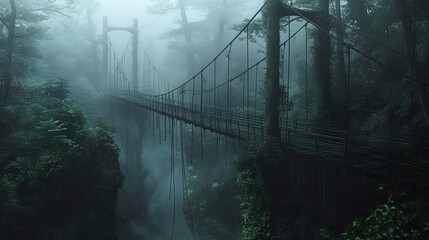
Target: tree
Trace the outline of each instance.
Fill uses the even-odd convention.
[[[29,69],[32,61],[40,56],[35,48],[36,40],[43,38],[47,28],[39,24],[53,15],[68,15],[64,12],[70,7],[72,0],[48,2],[33,0],[26,1],[20,0],[9,0],[9,6],[6,6],[4,1],[0,2],[1,9],[6,9],[11,7],[11,12],[8,11],[0,13],[0,18],[3,26],[8,30],[8,34],[6,44],[0,46],[0,51],[6,52],[5,59],[0,59],[1,62],[4,62],[0,70],[2,84],[0,94],[0,102],[5,102],[8,98],[10,94],[10,90],[14,80],[23,79],[29,75]],[[4,37],[0,34],[0,41],[4,41]]]
[[[267,79],[265,89],[267,93],[267,133],[275,138],[280,139],[279,122],[279,100],[280,96],[279,91],[279,60],[280,56],[278,47],[279,41],[280,18],[287,16],[303,16],[320,25],[325,31],[329,31],[329,0],[319,0],[319,8],[317,11],[313,10],[306,10],[298,9],[280,2],[275,2],[267,1],[267,47]],[[318,29],[315,34],[314,53],[313,65],[315,69],[316,83],[318,87],[318,98],[317,102],[318,106],[318,118],[322,120],[330,120],[331,102],[331,85],[330,62],[330,36],[322,30]]]
[[[179,53],[179,58],[183,56],[186,57],[186,63],[187,77],[192,77],[197,71],[196,61],[201,62],[213,57],[222,46],[225,32],[229,22],[230,17],[234,14],[232,9],[242,8],[246,1],[233,1],[223,0],[211,1],[207,0],[203,1],[199,0],[181,0],[169,1],[153,0],[154,4],[147,10],[154,14],[166,14],[178,10],[180,14],[180,26],[167,32],[163,35],[168,38],[173,39],[169,47]],[[192,10],[198,10],[204,13],[202,20],[189,21],[188,12]],[[181,37],[185,40],[183,43]],[[208,45],[213,47],[207,48]]]
[[[92,61],[92,73],[91,71],[90,76],[92,83],[96,86],[101,86],[101,84],[96,84],[96,81],[100,81],[101,80],[100,71],[100,62],[98,54],[98,48],[99,42],[95,35],[96,33],[96,27],[93,20],[93,16],[96,11],[98,7],[98,3],[93,0],[89,1],[85,1],[85,8],[87,28],[86,35],[87,39],[90,43],[91,48],[90,49],[90,57]]]
[[[179,7],[181,15],[183,33],[184,33],[186,41],[187,55],[187,61],[188,77],[192,77],[191,76],[194,72],[194,55],[192,47],[191,30],[189,24],[185,7],[184,0],[178,0],[179,4]]]
[[[12,75],[12,66],[13,50],[15,34],[15,25],[17,14],[15,0],[10,0],[11,11],[8,23],[3,22],[4,26],[6,26],[8,30],[8,34],[6,52],[6,58],[4,66],[2,82],[0,96],[0,103],[4,103],[7,101],[13,76]]]
[[[344,108],[346,100],[347,101],[346,97],[348,89],[347,86],[346,73],[346,69],[344,57],[344,46],[340,43],[336,43],[336,54],[337,86],[336,91],[337,100],[339,104],[339,110],[338,115],[341,116],[341,113],[344,113]],[[338,39],[342,41],[344,40],[345,31],[343,27],[340,23],[342,21],[341,6],[341,0],[336,0],[335,5],[336,21],[337,19],[336,30]]]
[[[424,77],[424,72],[421,70],[425,68],[421,64],[417,64],[416,39],[415,33],[416,29],[416,3],[414,0],[414,13],[407,13],[406,9],[406,5],[404,0],[396,0],[396,5],[399,11],[400,18],[402,27],[405,49],[409,58],[411,75],[416,77],[420,80],[417,84],[418,93],[422,107],[423,113],[425,117],[427,123],[429,126],[429,94],[427,86],[423,81]]]
[[[187,76],[190,77],[194,72],[194,53],[192,41],[192,30],[189,23],[187,14],[186,7],[184,0],[177,0],[177,3],[174,3],[162,1],[155,1],[154,5],[148,10],[156,14],[164,14],[169,11],[179,9],[181,18],[181,25],[180,32],[184,35],[186,44],[186,57],[187,61],[186,62]]]
[[[314,54],[313,63],[315,70],[315,79],[318,90],[317,105],[318,103],[317,112],[318,119],[327,121],[331,120],[332,97],[331,88],[330,58],[331,56],[330,35],[320,29],[317,29],[315,32],[313,49],[314,47]],[[317,23],[321,26],[324,30],[329,32],[329,0],[319,0],[318,12],[320,13]]]
[[[116,228],[115,213],[117,194],[123,180],[118,161],[119,151],[113,140],[113,131],[100,122],[94,123],[90,129],[86,127],[87,123],[82,112],[67,99],[67,84],[63,80],[49,82],[42,87],[24,87],[21,92],[23,97],[17,100],[19,104],[0,109],[0,142],[2,146],[0,153],[0,212],[0,239],[28,239],[32,238],[43,239],[71,239],[116,239]]]
[[[280,36],[280,12],[279,12],[281,1],[279,0],[267,0],[266,19],[267,28],[266,39],[267,63],[265,90],[267,94],[266,108],[267,122],[267,134],[275,138],[280,142],[279,113],[280,101],[279,71],[280,61],[280,52],[279,48]]]

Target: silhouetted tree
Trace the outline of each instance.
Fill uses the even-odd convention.
[[[13,50],[15,34],[15,25],[17,14],[15,0],[10,0],[10,6],[11,10],[9,19],[8,23],[2,23],[7,27],[8,31],[7,45],[6,50],[6,56],[3,73],[1,89],[0,96],[0,103],[3,103],[7,101],[13,76],[12,73],[12,66]]]

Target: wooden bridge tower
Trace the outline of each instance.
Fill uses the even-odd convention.
[[[108,25],[108,20],[107,16],[103,16],[103,33],[102,37],[103,51],[103,72],[104,82],[107,78],[108,64],[108,33],[111,31],[127,31],[133,35],[132,48],[132,86],[133,90],[138,91],[138,42],[139,38],[138,37],[139,33],[138,26],[138,19],[134,18],[132,27],[113,27]]]

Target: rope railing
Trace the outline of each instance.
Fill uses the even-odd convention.
[[[215,89],[217,89],[223,86],[228,83],[240,78],[240,77],[244,75],[255,68],[259,66],[262,62],[266,60],[266,57],[264,57],[261,59],[253,65],[249,67],[245,70],[234,77],[223,83],[215,87],[204,90],[203,93],[206,93]],[[286,40],[280,44],[280,48],[284,46],[292,39],[303,29],[304,29],[307,24],[302,25],[299,29]],[[201,92],[195,94],[197,94],[197,95],[201,94]]]
[[[351,51],[358,53],[369,60],[398,75],[414,82],[422,82],[381,62],[334,35],[328,30],[291,8],[299,17],[290,19],[287,39],[280,44],[279,48],[283,50],[283,65],[287,65],[287,72],[283,69],[283,81],[289,90],[291,71],[291,40],[305,29],[305,110],[304,117],[291,116],[287,107],[286,113],[281,115],[279,120],[282,142],[290,148],[302,153],[314,154],[342,164],[378,173],[389,174],[397,168],[410,166],[416,170],[416,177],[420,178],[427,177],[425,172],[429,167],[429,151],[423,151],[422,147],[410,149],[410,136],[393,133],[368,132],[349,128],[350,114],[350,87]],[[113,51],[113,67],[109,68],[113,74],[113,90],[110,95],[128,103],[144,107],[158,114],[184,122],[192,124],[192,140],[195,125],[203,128],[230,138],[247,139],[256,139],[264,135],[266,123],[265,108],[259,107],[265,100],[261,100],[258,85],[262,81],[260,76],[264,70],[265,56],[254,63],[250,64],[249,37],[249,25],[263,9],[264,4],[234,38],[207,64],[197,73],[183,83],[175,87],[166,80],[151,62],[146,51],[143,51],[144,66],[148,66],[147,72],[152,89],[147,92],[136,89],[131,90],[127,71],[125,65],[128,54],[119,60]],[[313,120],[309,119],[308,72],[308,27],[309,23],[329,36],[347,48],[347,122],[347,126],[340,127],[335,123],[328,121]],[[292,33],[290,27],[291,22],[301,19],[306,20],[297,30]],[[233,58],[233,54],[237,54],[237,50],[245,49],[244,61],[238,62]],[[237,39],[245,39],[242,48],[233,46]],[[414,157],[423,160],[413,162],[409,156],[411,150]],[[163,88],[164,92],[160,93],[162,83],[169,86]],[[428,142],[422,142],[422,146],[429,146]],[[243,34],[247,35],[241,38]]]
[[[173,92],[182,88],[187,84],[200,75],[210,66],[229,48],[232,46],[232,45],[239,37],[248,27],[253,20],[261,13],[264,8],[266,4],[265,2],[260,9],[256,12],[248,22],[239,32],[226,46],[223,50],[222,50],[206,65],[198,72],[192,77],[188,79],[188,80],[169,91],[161,94],[152,95],[150,94],[144,94],[150,97],[156,97],[165,96]]]
[[[143,53],[143,57],[144,59],[143,63],[144,65],[147,61],[147,64],[157,76],[157,80],[164,84],[170,86],[168,87],[173,87],[174,85],[166,79],[154,65],[151,60],[147,51],[144,47],[142,43],[143,42],[139,42],[139,46]],[[169,91],[165,88],[167,87],[164,87],[164,91]],[[149,95],[151,95],[151,93],[146,93]],[[160,92],[156,93],[159,94],[160,94]]]

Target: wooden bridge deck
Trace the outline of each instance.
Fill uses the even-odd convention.
[[[290,120],[287,124],[285,119],[280,119],[282,141],[286,147],[293,150],[299,154],[314,156],[320,159],[332,161],[345,166],[361,170],[367,173],[407,183],[429,183],[429,143],[424,141],[416,141],[417,137],[412,141],[409,136],[394,135],[372,132],[349,132],[336,126],[332,123],[325,123],[298,119]],[[165,101],[158,98],[152,98],[140,93],[131,94],[108,94],[110,97],[136,105],[168,117],[179,120],[228,137],[246,140],[258,139],[265,134],[266,117],[251,110],[235,110],[229,111],[219,108],[189,104],[181,101]]]

